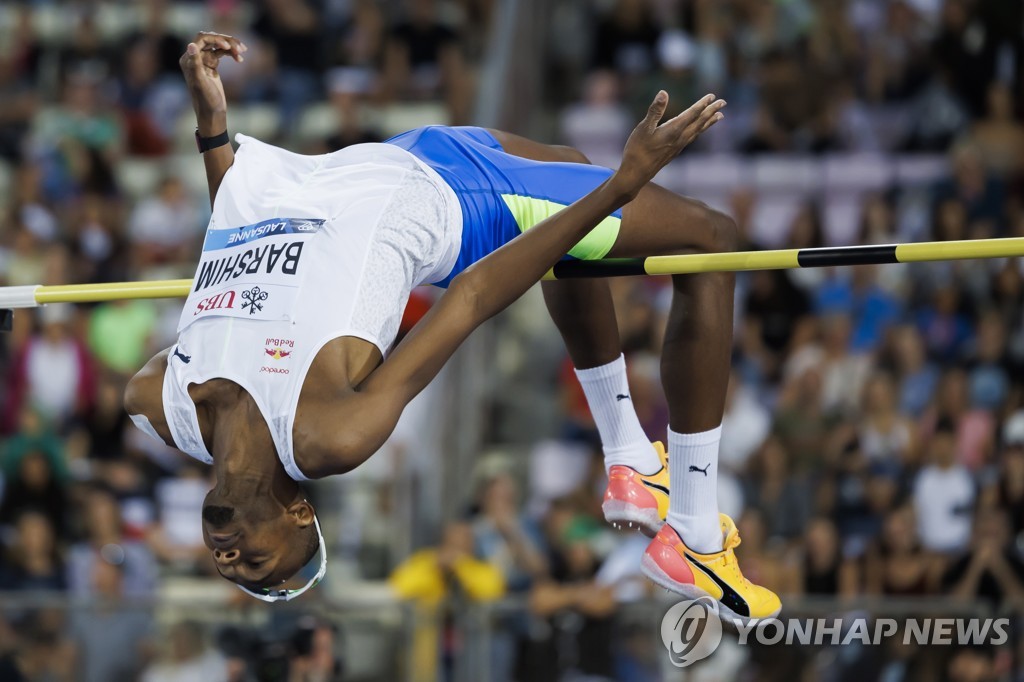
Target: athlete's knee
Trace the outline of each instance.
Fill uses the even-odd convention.
[[[714,248],[715,252],[732,252],[738,250],[740,242],[739,228],[732,217],[722,212],[707,207],[709,224],[712,231]]]

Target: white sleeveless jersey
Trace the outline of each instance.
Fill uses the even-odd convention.
[[[179,338],[169,357],[162,390],[166,418],[177,448],[201,461],[213,463],[202,439],[194,405],[186,387],[218,377],[236,382],[252,395],[269,427],[281,461],[291,478],[305,479],[295,463],[292,434],[297,402],[307,370],[322,346],[334,338],[351,335],[373,343],[385,354],[394,341],[409,294],[416,285],[442,280],[453,268],[460,247],[462,219],[457,196],[439,176],[410,153],[388,144],[361,144],[318,157],[295,154],[237,134],[240,148],[218,191],[201,258],[178,327]]]

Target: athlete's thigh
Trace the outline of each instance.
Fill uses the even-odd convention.
[[[696,251],[715,251],[722,248],[721,223],[713,218],[717,215],[701,202],[678,195],[651,182],[642,190],[634,201],[624,207],[618,233],[608,257],[638,257]],[[507,154],[539,161],[589,163],[585,155],[570,147],[548,145],[499,130],[489,130]]]
[[[635,199],[624,207],[622,221],[617,239],[607,257],[640,257],[681,253],[690,251],[707,252],[723,250],[731,236],[722,233],[730,228],[723,216],[699,201],[679,195],[652,182],[643,188]]]

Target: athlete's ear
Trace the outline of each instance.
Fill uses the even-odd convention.
[[[303,499],[293,503],[286,509],[286,513],[295,521],[297,527],[302,528],[308,527],[314,523],[315,511],[311,504],[307,500]]]

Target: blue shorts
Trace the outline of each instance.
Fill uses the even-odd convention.
[[[459,199],[463,215],[462,247],[452,272],[436,285],[444,287],[460,272],[528,229],[589,193],[611,175],[612,171],[603,167],[571,163],[534,161],[507,154],[495,138],[485,128],[430,126],[413,130],[391,138],[386,142],[407,150],[429,165],[452,187]],[[617,211],[603,221],[570,251],[568,257],[589,260],[602,259],[610,251],[618,235],[622,211]]]

